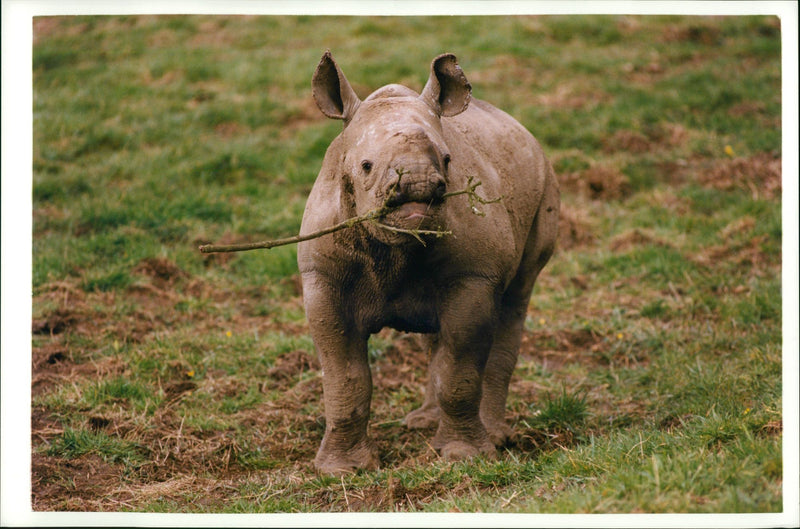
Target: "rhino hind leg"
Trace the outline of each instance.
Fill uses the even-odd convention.
[[[480,410],[480,418],[486,429],[490,439],[495,446],[500,447],[508,443],[513,437],[513,430],[505,420],[505,410],[510,380],[516,363],[525,316],[525,310],[523,306],[516,309],[509,309],[502,311],[499,327],[496,331],[493,345],[484,374],[482,386],[482,396]]]
[[[437,427],[439,423],[441,411],[433,398],[427,398],[422,406],[407,414],[404,420],[405,425],[411,429],[425,429]]]
[[[516,363],[530,297],[537,277],[552,255],[557,237],[559,210],[559,196],[557,182],[552,171],[549,167],[546,186],[541,205],[534,220],[518,272],[506,291],[501,302],[499,324],[495,331],[495,339],[484,371],[480,417],[493,443],[499,447],[509,442],[513,436],[513,431],[505,420],[505,411],[509,385]]]
[[[425,399],[422,405],[418,408],[412,411],[405,417],[404,422],[406,426],[411,429],[425,429],[438,427],[441,415],[441,411],[435,396],[435,389],[433,385],[434,378],[431,371],[433,364],[432,355],[438,348],[438,342],[435,335],[429,334],[420,336],[419,342],[423,350],[427,351],[431,360],[429,363],[429,376],[426,386]]]

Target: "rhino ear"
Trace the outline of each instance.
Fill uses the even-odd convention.
[[[316,103],[324,115],[330,118],[345,120],[345,124],[351,119],[361,102],[343,73],[334,60],[328,49],[322,57],[312,78],[312,92]]]
[[[471,96],[471,86],[457,62],[455,55],[451,54],[444,54],[437,57],[432,61],[430,76],[422,92],[420,97],[441,116],[454,116],[464,111],[468,107]]]

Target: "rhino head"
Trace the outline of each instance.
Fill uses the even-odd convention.
[[[343,120],[344,128],[339,140],[342,146],[335,170],[349,196],[352,213],[356,217],[386,206],[388,211],[379,221],[385,225],[405,229],[445,229],[441,205],[448,188],[448,174],[451,156],[443,135],[441,118],[458,115],[469,107],[471,87],[453,54],[443,54],[432,60],[430,76],[421,94],[401,85],[393,84],[382,87],[361,101],[330,54],[325,52],[312,79],[313,96],[322,113],[330,118]],[[373,236],[390,245],[411,241],[411,237],[384,230],[367,222]]]

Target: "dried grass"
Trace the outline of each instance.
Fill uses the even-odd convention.
[[[771,199],[780,198],[782,187],[781,180],[782,174],[780,157],[769,153],[759,153],[749,157],[741,157],[717,162],[707,171],[699,175],[699,183],[711,188],[726,191],[740,189],[749,192],[754,199]]]

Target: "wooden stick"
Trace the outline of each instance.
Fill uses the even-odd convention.
[[[316,238],[348,228],[367,221],[375,221],[395,209],[387,205],[399,184],[400,178],[389,191],[383,205],[360,216],[350,218],[333,226],[304,235],[300,235],[279,239],[247,243],[238,243],[226,245],[216,244],[206,244],[199,247],[201,253],[216,253],[246,251],[257,249],[269,249],[279,246],[297,243]],[[443,199],[467,193],[473,213],[482,216],[486,215],[477,208],[475,204],[488,204],[500,201],[502,196],[492,200],[487,200],[476,194],[476,188],[481,185],[481,181],[475,181],[470,175],[466,189],[443,194]],[[409,234],[425,245],[422,235],[433,235],[438,238],[443,236],[452,235],[452,231],[409,229],[398,228],[375,222],[378,227],[396,233]]]
[[[348,228],[365,221],[374,219],[375,215],[378,210],[373,210],[362,216],[348,219],[338,224],[306,235],[300,235],[279,239],[248,243],[241,243],[226,245],[218,245],[212,244],[200,245],[199,250],[203,253],[211,253],[228,252],[245,251],[257,249],[269,249],[279,246],[302,242],[316,238]]]

